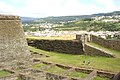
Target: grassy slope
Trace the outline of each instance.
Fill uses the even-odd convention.
[[[76,55],[64,54],[60,53],[62,54],[55,52],[50,52],[34,48],[29,46],[29,49],[34,51],[42,53],[50,56],[51,57],[43,58],[39,58],[45,61],[53,62],[55,63],[59,63],[63,64],[77,67],[81,67],[92,68],[105,70],[113,72],[119,72],[120,70],[120,58],[113,58],[99,57],[94,57],[83,55]],[[89,61],[91,61],[90,65],[83,65],[83,62],[84,60]]]

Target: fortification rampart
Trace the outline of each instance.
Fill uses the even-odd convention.
[[[23,29],[21,25],[20,18],[19,16],[12,16],[0,15],[0,62],[5,62],[13,60],[20,58],[27,58],[26,56],[30,55],[29,50],[28,52],[27,45],[28,47],[27,43],[24,33]]]
[[[0,20],[20,20],[20,17],[18,16],[6,15],[0,15]]]
[[[86,56],[87,55],[93,56],[97,56],[110,57],[115,57],[113,55],[109,54],[108,53],[98,49],[89,45],[85,44],[84,47]]]
[[[105,39],[92,35],[91,36],[91,42],[93,42],[97,44],[102,45],[104,47],[116,50],[120,50],[120,40],[115,40]]]
[[[83,49],[82,42],[78,41],[66,40],[39,40],[31,39],[27,39],[29,45],[37,48],[49,51],[53,51],[58,52],[69,54],[83,54],[84,53]]]

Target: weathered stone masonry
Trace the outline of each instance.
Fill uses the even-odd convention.
[[[28,45],[27,44],[23,29],[21,26],[20,17],[16,16],[12,16],[0,15],[0,62],[5,62],[21,58],[28,58],[26,57],[30,55],[28,48],[27,50],[27,47]]]
[[[86,55],[95,56],[99,56],[110,57],[114,57],[114,56],[108,53],[98,49],[89,45],[85,44],[84,46],[85,52]]]
[[[31,39],[27,39],[29,45],[37,48],[49,51],[53,51],[58,52],[69,54],[84,54],[82,43],[81,41],[77,41],[67,40],[39,40]]]
[[[91,42],[93,42],[97,44],[102,45],[104,47],[116,50],[120,50],[120,40],[119,39],[117,40],[111,40],[105,39],[92,35],[91,36]]]

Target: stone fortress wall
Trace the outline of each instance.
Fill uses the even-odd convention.
[[[0,15],[0,62],[6,62],[17,59],[22,58],[27,58],[28,55],[30,55],[30,53],[28,49],[26,48],[28,47],[26,39],[24,33],[23,29],[21,25],[20,18],[19,16],[13,16],[9,15],[11,16],[5,15]]]
[[[85,51],[85,55],[96,56],[111,57],[115,57],[114,56],[104,51],[98,49],[89,45],[85,44],[84,47]]]
[[[93,42],[102,46],[108,48],[116,50],[120,50],[120,40],[118,39],[114,40],[110,39],[103,39],[103,38],[92,35],[91,36],[91,42]]]
[[[62,53],[71,54],[84,54],[82,42],[80,41],[65,40],[41,40],[31,39],[27,39],[28,43],[28,45],[35,47],[39,49],[47,50],[48,51],[53,51]]]
[[[0,20],[20,20],[20,17],[18,16],[6,15],[0,15]]]
[[[116,50],[120,50],[120,45],[119,47],[120,43],[120,40],[112,40],[104,39],[100,37],[93,35],[84,34],[82,35],[76,35],[76,40],[82,41],[84,50],[84,53],[87,55],[94,56],[98,56],[111,57],[116,57],[114,55],[110,54],[107,52],[99,49],[93,46],[87,44],[86,42],[92,42],[100,45],[104,47]]]
[[[120,51],[120,39],[105,39],[98,36],[93,35],[89,35],[87,34],[85,35],[76,35],[76,40],[82,40],[83,43],[88,42],[92,42],[100,45],[104,47],[109,48],[111,49]]]

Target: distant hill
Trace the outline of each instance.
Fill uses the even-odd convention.
[[[64,22],[76,20],[87,18],[90,18],[94,16],[91,15],[82,15],[78,16],[63,16],[53,17],[49,17],[38,19],[41,20],[41,19],[47,22],[54,22],[52,23],[56,22],[54,23],[59,22]]]
[[[21,21],[24,22],[32,22],[30,21],[36,22],[33,20],[36,20],[38,22],[48,22],[53,23],[64,22],[76,20],[84,19],[98,16],[107,16],[120,15],[120,11],[113,11],[115,12],[105,13],[101,13],[89,15],[84,15],[70,16],[63,16],[53,17],[55,16],[51,17],[39,18],[22,17],[21,16]]]
[[[115,11],[113,12],[108,13],[104,13],[92,14],[95,16],[111,16],[116,15],[120,15],[120,11]]]
[[[26,17],[21,17],[21,21],[24,23],[25,22],[31,22],[39,18]]]

